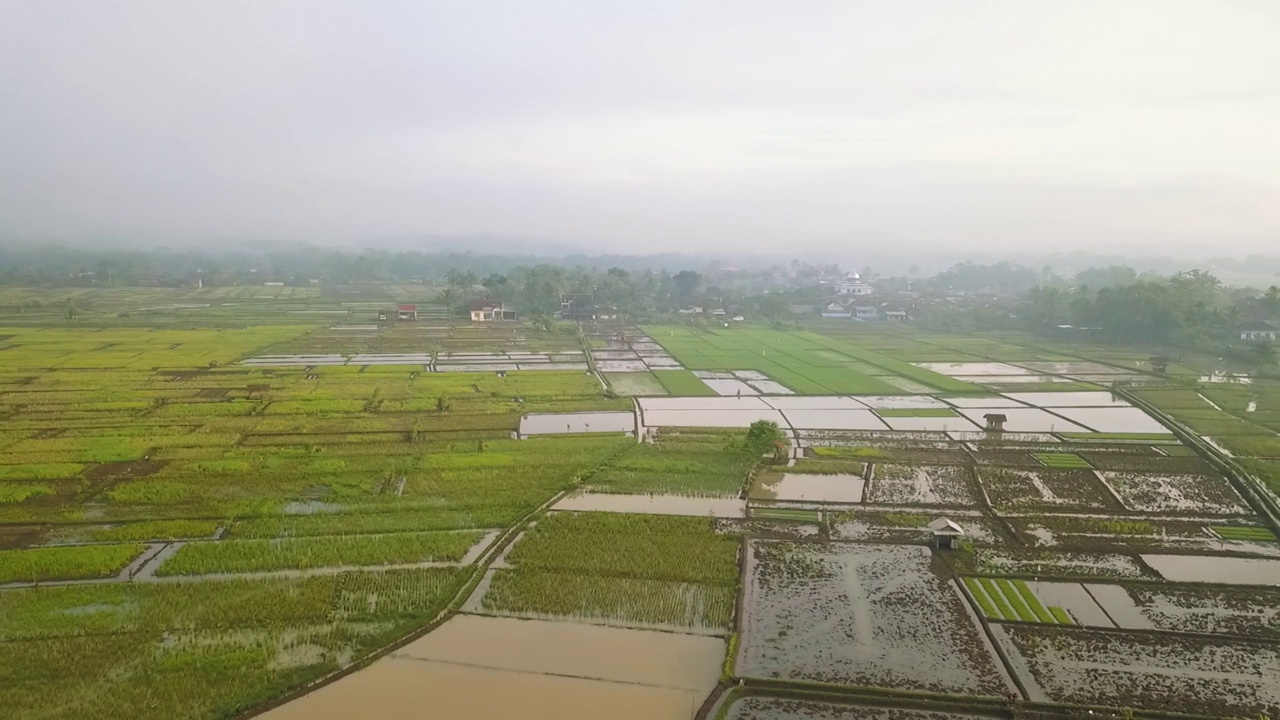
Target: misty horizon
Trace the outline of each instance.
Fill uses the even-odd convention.
[[[491,236],[611,254],[688,253],[829,254],[839,259],[891,252],[1212,255],[1272,252],[1280,232],[1280,91],[1270,71],[1280,65],[1280,7],[1267,2],[1212,3],[1182,1],[1053,6],[1006,3],[830,4],[816,10],[735,3],[672,4],[639,12],[586,3],[457,5],[268,2],[249,5],[134,2],[123,4],[12,2],[0,9],[0,87],[7,111],[0,119],[0,239],[25,243],[98,241],[171,246],[260,238],[351,247],[404,236]]]

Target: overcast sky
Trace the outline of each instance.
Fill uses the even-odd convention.
[[[0,237],[23,238],[119,237],[178,244],[212,238],[281,238],[331,243],[410,233],[494,233],[594,243],[603,250],[847,251],[860,246],[911,248],[1280,251],[1280,0],[1099,0],[752,2],[746,0],[650,2],[519,0],[508,2],[197,0],[0,0]]]

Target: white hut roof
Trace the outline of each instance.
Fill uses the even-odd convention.
[[[933,521],[928,525],[928,529],[935,534],[964,535],[965,532],[959,525],[947,518],[943,517]]]

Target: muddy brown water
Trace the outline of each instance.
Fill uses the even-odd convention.
[[[163,461],[155,461],[139,460],[137,461],[103,463],[87,469],[84,473],[85,478],[91,480],[116,479],[133,479],[150,476],[164,468],[167,463]]]
[[[751,494],[753,498],[773,500],[792,501],[858,503],[862,502],[865,480],[860,476],[849,474],[830,474],[826,475],[812,474],[784,473],[780,477],[764,478],[753,487]]]
[[[528,718],[532,720],[690,719],[718,680],[726,644],[720,639],[566,623],[459,615],[421,639],[362,670],[261,716],[270,720],[346,720],[359,717],[399,720],[426,718]]]

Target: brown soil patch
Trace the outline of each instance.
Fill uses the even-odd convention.
[[[44,532],[42,526],[32,525],[25,525],[21,526],[0,526],[0,549],[8,549],[29,547],[40,543],[43,539]]]
[[[84,472],[84,477],[93,481],[111,479],[131,479],[145,477],[154,474],[166,466],[167,461],[158,461],[138,460],[139,461],[103,463],[88,469]]]
[[[207,388],[199,391],[196,395],[196,397],[206,399],[219,399],[225,397],[229,390],[225,388]]]

